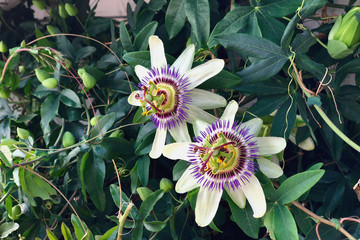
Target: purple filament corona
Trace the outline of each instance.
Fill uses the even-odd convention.
[[[246,184],[251,176],[257,172],[258,164],[253,160],[257,158],[258,148],[252,134],[248,134],[250,129],[239,125],[235,122],[231,125],[230,121],[219,120],[208,127],[204,131],[200,132],[200,136],[194,137],[196,143],[190,145],[188,153],[190,158],[190,167],[191,173],[198,183],[204,187],[210,189],[217,189],[219,190],[223,189],[224,185],[230,190],[234,190]],[[204,163],[203,159],[199,156],[203,151],[194,151],[197,146],[203,146],[204,142],[207,138],[211,144],[215,143],[218,139],[218,135],[221,131],[229,142],[234,142],[233,147],[238,149],[238,155],[236,155],[236,164],[228,169],[214,174],[211,170],[201,173],[201,169]]]
[[[175,92],[175,101],[176,101],[173,105],[172,109],[151,114],[150,118],[153,122],[157,128],[162,128],[169,129],[180,125],[184,121],[188,118],[187,105],[191,103],[191,99],[188,87],[189,82],[187,77],[179,73],[178,69],[172,68],[168,66],[158,68],[154,67],[149,71],[148,75],[141,79],[140,78],[139,88],[142,88],[144,86],[148,88],[150,87],[149,83],[152,82],[156,85],[161,84],[165,84],[173,88]],[[150,110],[151,106],[147,104],[147,109]]]

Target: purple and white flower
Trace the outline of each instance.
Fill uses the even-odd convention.
[[[253,216],[256,218],[262,217],[266,211],[266,203],[264,193],[260,184],[255,175],[258,168],[271,178],[278,177],[283,174],[282,169],[276,164],[261,156],[276,154],[283,150],[286,146],[286,142],[284,138],[276,137],[255,137],[259,134],[262,124],[262,120],[258,118],[253,119],[247,122],[239,124],[234,120],[236,113],[238,109],[238,105],[235,101],[231,101],[226,108],[221,118],[217,121],[209,125],[200,121],[195,121],[194,126],[195,136],[195,142],[182,142],[165,145],[163,155],[170,159],[182,159],[188,161],[189,165],[177,183],[175,189],[179,193],[185,193],[199,187],[200,189],[197,198],[195,210],[195,220],[199,226],[206,226],[211,223],[217,211],[220,200],[224,189],[231,198],[240,208],[244,208],[246,203],[247,198],[254,212]]]
[[[195,48],[193,44],[189,45],[173,64],[169,66],[166,61],[163,43],[156,35],[149,38],[149,44],[151,60],[151,68],[150,70],[140,65],[135,66],[135,71],[140,80],[139,86],[141,90],[132,92],[127,101],[133,105],[142,107],[144,115],[150,116],[157,129],[152,149],[149,154],[151,158],[159,158],[162,152],[165,142],[166,135],[168,130],[176,142],[191,142],[186,122],[192,123],[197,118],[209,123],[216,121],[216,118],[203,110],[226,106],[226,101],[223,97],[211,92],[194,88],[220,72],[224,66],[224,61],[220,59],[214,59],[207,62],[192,69],[191,68],[195,52]]]

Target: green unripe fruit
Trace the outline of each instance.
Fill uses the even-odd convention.
[[[57,33],[56,28],[55,27],[51,25],[47,25],[46,28],[48,32],[52,35]]]
[[[64,19],[68,17],[67,11],[66,10],[64,4],[59,4],[59,14],[61,18],[65,18]]]
[[[152,192],[152,190],[148,189],[150,188],[144,187],[138,187],[137,190],[136,190],[143,202]]]
[[[76,16],[78,12],[78,10],[75,6],[68,3],[66,3],[65,6],[66,12],[67,12],[69,16]]]
[[[43,86],[50,89],[56,88],[58,83],[56,79],[54,78],[47,78],[49,79],[45,79],[42,83]]]
[[[97,116],[94,116],[90,121],[90,125],[93,126],[97,125],[97,122],[98,121],[103,117],[100,115]],[[97,121],[95,120],[97,119]]]
[[[74,143],[75,145],[75,139],[71,132],[66,131],[63,136],[62,139],[63,148],[64,146],[65,148],[73,145]]]
[[[1,88],[0,89],[0,98],[7,99],[9,98],[10,94],[10,90],[9,89]]]
[[[166,178],[162,178],[160,182],[160,189],[164,191],[165,192],[169,192],[172,188],[173,190],[174,185],[173,185],[172,181]]]
[[[3,41],[0,41],[0,52],[3,53],[7,52],[8,51],[8,47],[6,45]]]
[[[35,71],[36,76],[39,81],[42,82],[47,79],[51,77],[50,76],[48,72],[39,68],[36,68]]]
[[[84,84],[87,89],[92,89],[96,84],[96,79],[83,68],[79,68],[81,69],[78,69],[78,73],[81,78],[82,79]]]
[[[25,67],[22,65],[21,64],[18,68],[18,70],[21,74],[25,73]]]
[[[20,139],[25,140],[29,137],[30,134],[28,130],[21,128],[18,127],[17,130],[17,135],[18,135]]]
[[[40,10],[44,10],[46,8],[46,4],[45,1],[41,0],[33,0],[32,3]]]
[[[117,130],[113,132],[112,132],[110,136],[108,137],[112,138],[119,137],[123,137],[124,136],[124,132],[121,130]]]

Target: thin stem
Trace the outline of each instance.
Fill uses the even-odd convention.
[[[127,218],[129,214],[131,209],[134,205],[132,202],[130,202],[121,218],[120,217],[119,222],[118,231],[117,240],[121,240],[122,238],[122,233],[126,218]]]
[[[343,228],[340,225],[338,229],[334,222],[332,222],[317,215],[308,209],[303,206],[298,202],[297,201],[293,201],[292,204],[310,216],[316,220],[320,222],[328,225],[332,227],[336,228],[349,239],[354,240],[356,240],[352,235]]]
[[[65,120],[66,119],[62,118],[62,124],[59,135],[58,136],[58,137],[55,142],[54,144],[55,148],[56,146],[60,141],[61,137],[62,137],[65,125]]]
[[[91,120],[90,118],[89,111],[88,111],[84,97],[81,98],[81,99],[83,103],[87,119],[88,124],[87,129],[85,136],[88,136],[90,132],[91,127],[90,120]]]
[[[14,187],[11,187],[6,193],[0,200],[0,204],[4,202],[6,198],[10,195],[12,190],[13,190]]]

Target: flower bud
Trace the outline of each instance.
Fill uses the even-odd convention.
[[[25,74],[25,67],[22,65],[21,64],[18,68],[19,73],[23,74],[24,72]]]
[[[143,202],[152,192],[152,190],[148,189],[150,188],[144,187],[138,187],[137,190],[136,190]]]
[[[10,90],[5,88],[0,87],[0,98],[7,99],[9,98],[10,94]]]
[[[27,41],[23,40],[20,45],[21,48],[26,48],[27,46],[26,42]]]
[[[60,17],[65,19],[66,18],[68,17],[67,11],[66,10],[64,4],[59,4],[58,8],[59,6],[59,13]]]
[[[170,180],[166,178],[162,178],[160,182],[160,189],[164,191],[165,192],[169,192],[172,188],[173,190],[173,186],[174,186],[171,180]]]
[[[296,143],[296,138],[297,128],[294,128],[291,132],[289,138],[289,139],[292,143],[296,145],[300,148],[306,151],[310,151],[314,150],[315,146],[313,139],[310,137],[309,137],[301,142],[300,143]]]
[[[46,4],[45,1],[41,0],[34,0],[32,1],[33,5],[34,5],[40,10],[44,10],[46,8]]]
[[[96,79],[83,68],[79,68],[81,69],[78,69],[78,73],[81,78],[82,79],[84,84],[87,89],[92,89],[96,84]]]
[[[49,79],[45,79],[42,83],[43,86],[50,89],[56,88],[58,83],[56,79],[54,78],[47,78]]]
[[[73,145],[74,143],[75,145],[75,139],[73,135],[73,134],[68,131],[66,131],[63,136],[62,141],[63,147],[65,147],[65,148]]]
[[[66,3],[65,6],[66,12],[67,12],[69,16],[76,16],[78,12],[78,10],[75,6],[68,3]]]
[[[25,140],[29,137],[29,133],[30,134],[28,130],[21,128],[18,127],[17,129],[17,133],[20,139]]]
[[[35,74],[37,78],[40,82],[42,82],[47,79],[51,77],[50,76],[48,72],[39,68],[36,68],[35,70]]]
[[[3,53],[7,52],[8,50],[7,46],[6,45],[3,41],[0,41],[0,52]]]
[[[360,41],[360,25],[355,16],[356,12],[360,12],[360,7],[354,7],[343,17],[339,16],[336,21],[329,34],[328,39],[328,51],[331,57],[335,59],[341,59],[353,53],[355,48],[359,45]]]

